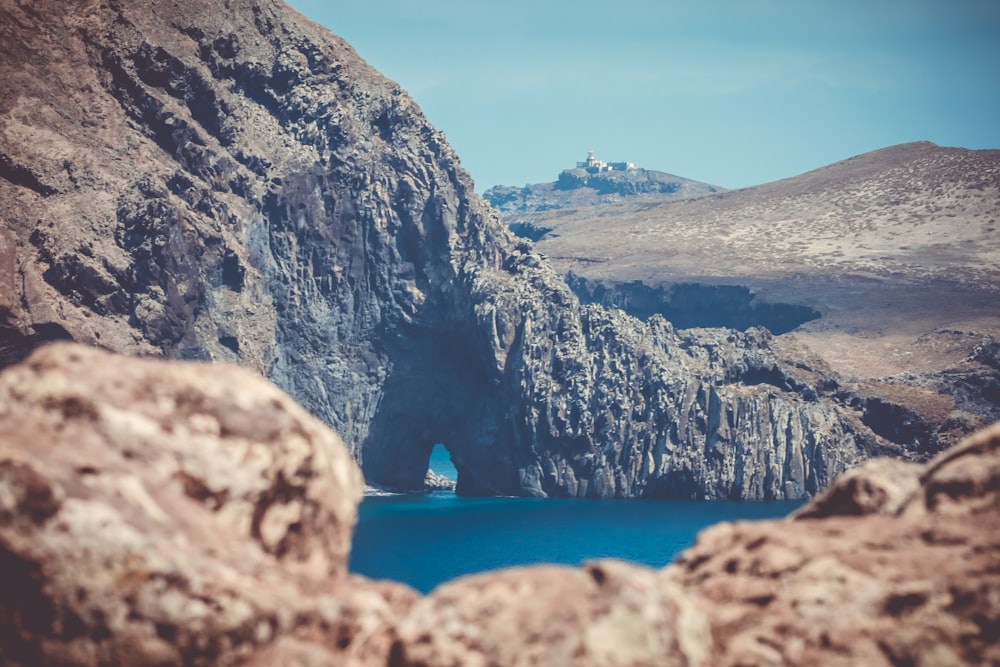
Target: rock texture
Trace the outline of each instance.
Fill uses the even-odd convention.
[[[444,585],[416,604],[400,624],[393,665],[431,667],[450,665],[707,665],[718,666],[813,665],[930,666],[1000,664],[1000,425],[963,442],[925,466],[889,461],[871,461],[840,481],[791,521],[718,525],[705,531],[677,562],[658,572],[617,562],[599,561],[582,568],[533,567],[479,575]]]
[[[799,355],[778,354],[764,332],[678,331],[658,317],[645,323],[596,306],[583,307],[528,241],[517,241],[479,197],[449,146],[399,87],[378,75],[341,41],[273,0],[36,3],[0,0],[0,246],[0,352],[9,363],[44,341],[65,338],[122,352],[237,362],[269,378],[342,435],[371,483],[397,489],[422,489],[430,448],[444,441],[458,468],[458,493],[604,497],[795,498],[816,493],[841,472],[874,454],[924,457],[923,447],[881,439],[830,391],[823,367]]]
[[[661,665],[665,667],[707,664],[709,628],[702,610],[695,607],[691,596],[656,572],[609,560],[595,562],[579,570],[554,566],[511,569],[462,579],[442,586],[415,605],[399,627],[400,637],[394,649],[394,664],[403,667],[451,665],[583,665],[620,666]]]
[[[344,575],[345,558],[362,484],[358,469],[337,437],[271,385],[234,366],[131,359],[70,344],[56,344],[0,374],[0,663],[7,665],[351,665],[355,667],[439,667],[461,665],[699,666],[815,665],[930,666],[1000,664],[1000,423],[922,465],[890,460],[872,461],[846,475],[790,520],[720,525],[709,529],[673,564],[659,571],[615,561],[595,561],[580,569],[544,565],[482,574],[444,584],[423,599],[406,587]]]
[[[25,666],[46,664],[231,665],[258,654],[275,658],[258,664],[289,664],[299,642],[309,641],[313,653],[359,665],[388,652],[396,615],[413,601],[415,593],[401,586],[371,584],[346,575],[347,555],[363,483],[359,470],[338,437],[275,388],[249,372],[231,366],[132,360],[76,345],[50,345],[0,376],[0,664]]]
[[[934,450],[951,445],[975,429],[1000,419],[997,367],[984,353],[1000,338],[1000,235],[1000,150],[965,150],[920,142],[884,148],[787,179],[750,188],[685,199],[650,194],[609,202],[548,210],[504,211],[505,219],[522,233],[530,233],[553,266],[569,275],[580,298],[618,307],[640,316],[659,311],[679,327],[759,324],[779,335],[794,328],[793,336],[842,376],[837,381],[856,398],[843,398],[865,414],[865,422],[894,443],[924,444]]]

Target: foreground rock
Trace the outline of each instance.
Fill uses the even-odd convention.
[[[930,666],[1000,664],[1000,424],[923,465],[876,460],[845,476],[789,521],[718,525],[708,530],[675,563],[659,571],[613,561],[598,561],[579,568],[544,566],[487,573],[445,584],[423,599],[407,587],[344,575],[347,548],[362,485],[357,469],[337,437],[269,385],[234,367],[129,359],[64,343],[43,349],[0,375],[0,663],[7,665],[352,665],[358,667],[427,667],[465,665],[695,666],[814,665]]]
[[[249,372],[229,366],[133,360],[78,346],[62,344],[47,347],[0,375],[0,663],[15,665],[64,664],[233,664],[265,648],[271,656],[295,655],[298,642],[310,640],[313,654],[358,659],[388,651],[394,608],[406,608],[414,594],[402,587],[376,586],[346,576],[347,555],[362,488],[361,474],[338,437],[276,389]],[[364,635],[365,647],[353,642]]]
[[[581,570],[551,567],[525,568],[481,575],[446,584],[417,604],[401,624],[394,665],[433,667],[448,665],[709,665],[716,666],[813,665],[930,666],[1000,664],[1000,437],[1000,425],[969,439],[923,467],[876,460],[856,471],[790,521],[724,524],[706,530],[678,562],[658,572],[621,563],[598,561]]]

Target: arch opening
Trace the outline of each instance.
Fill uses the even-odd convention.
[[[457,472],[457,492],[463,495],[508,495],[517,481],[506,448],[496,444],[505,441],[497,436],[503,414],[498,385],[489,378],[468,336],[456,331],[446,333],[416,332],[396,342],[397,347],[390,352],[391,366],[368,433],[362,444],[361,461],[366,481],[370,484],[395,491],[416,492],[426,488],[427,471],[436,445],[442,445]],[[505,483],[498,486],[497,477]]]
[[[425,490],[431,492],[454,491],[457,485],[458,471],[450,452],[444,443],[436,443],[430,451],[425,480]]]

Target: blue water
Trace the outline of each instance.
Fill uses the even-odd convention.
[[[612,557],[656,567],[667,565],[680,551],[691,545],[700,530],[719,521],[754,520],[784,517],[802,504],[798,502],[575,500],[511,498],[460,498],[450,492],[425,495],[369,497],[362,502],[352,548],[350,570],[371,578],[402,581],[425,593],[444,581],[466,574],[510,566],[543,563],[578,565],[588,559]],[[451,463],[443,449],[432,455],[430,468],[441,474],[454,475],[444,466]]]
[[[447,477],[453,480],[457,480],[457,470],[451,460],[450,454],[443,445],[437,443],[434,447],[430,456],[428,467],[436,473]]]

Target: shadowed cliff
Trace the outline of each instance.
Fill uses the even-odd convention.
[[[13,362],[44,341],[66,338],[131,354],[233,361],[260,372],[341,433],[371,482],[403,489],[421,487],[431,447],[445,442],[459,471],[458,493],[599,497],[796,498],[816,493],[836,475],[873,454],[924,456],[874,434],[855,411],[837,404],[824,365],[802,354],[776,354],[765,331],[677,330],[659,316],[646,322],[596,306],[583,306],[528,242],[515,239],[477,195],[452,150],[405,93],[371,69],[342,41],[280,4],[266,0],[235,0],[225,5],[189,0],[163,5],[128,1],[31,6],[0,0],[0,78],[7,93],[0,100],[0,317],[3,363]]]

